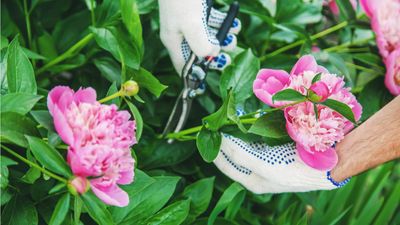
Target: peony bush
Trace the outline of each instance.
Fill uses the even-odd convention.
[[[231,53],[232,63],[222,72],[210,71],[207,77],[207,88],[204,94],[194,99],[188,122],[183,131],[161,135],[182,85],[160,40],[158,6],[157,0],[73,0],[55,1],[6,0],[1,2],[0,88],[1,192],[1,223],[30,225],[43,224],[196,224],[398,224],[400,220],[399,162],[391,162],[356,177],[344,187],[333,191],[255,195],[226,177],[211,163],[219,151],[218,141],[222,132],[248,140],[259,140],[275,146],[295,141],[298,154],[307,165],[319,170],[328,170],[334,167],[338,160],[334,147],[349,132],[376,112],[400,92],[400,27],[397,22],[400,15],[400,0],[314,0],[240,0],[241,9],[239,15],[243,28],[238,38],[238,50]],[[217,8],[226,9],[231,0],[219,0],[214,2]]]

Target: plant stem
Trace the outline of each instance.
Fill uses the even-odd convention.
[[[307,40],[299,40],[297,41],[292,43],[276,50],[268,54],[261,57],[260,58],[261,61],[264,61],[270,57],[272,57],[288,50],[298,46],[304,43]],[[311,40],[315,40],[319,38],[323,37],[331,33],[341,29],[344,27],[346,27],[348,24],[347,20],[342,22],[334,26],[320,32],[310,37]]]
[[[362,66],[347,62],[345,62],[346,65],[350,67],[352,67],[359,70],[371,73],[375,73],[376,71],[372,69],[367,68]]]
[[[349,47],[349,46],[361,44],[368,42],[374,38],[371,38],[373,37],[369,38],[353,42],[350,42],[344,43],[340,45],[335,46],[328,48],[327,48],[322,51],[329,52],[334,52],[342,49],[345,48]]]
[[[23,0],[23,4],[25,20],[26,25],[27,33],[29,48],[32,48],[32,35],[31,31],[30,18],[29,19],[30,13],[29,14],[28,9],[27,0]]]
[[[3,145],[0,146],[9,153],[23,162],[35,168],[40,170],[43,173],[61,182],[66,183],[67,183],[67,180],[43,168],[37,164],[25,158],[17,153],[11,149]]]
[[[100,103],[104,103],[113,99],[119,97],[123,96],[123,94],[121,90],[109,96],[107,96],[104,98],[97,101]]]
[[[37,75],[41,74],[53,66],[73,56],[78,52],[91,41],[94,37],[95,36],[91,33],[89,34],[88,34],[79,41],[65,52],[52,60],[39,69],[36,73]]]
[[[292,103],[288,104],[275,108],[270,108],[259,111],[253,112],[239,117],[242,124],[253,124],[258,118],[253,117],[251,118],[247,118],[247,117],[256,115],[257,114],[266,113],[284,109],[284,108],[298,104],[304,102],[304,100],[299,100],[301,101],[296,101]],[[203,126],[202,125],[183,130],[179,132],[167,134],[164,138],[169,139],[176,139],[181,140],[179,139],[186,140],[192,140],[196,139],[188,135],[193,134],[199,132]],[[232,125],[236,124],[236,123],[232,121],[229,121],[223,125]],[[208,128],[208,124],[203,125]]]
[[[95,14],[94,9],[94,0],[90,0],[91,8],[90,7],[91,14],[92,26],[96,26]]]

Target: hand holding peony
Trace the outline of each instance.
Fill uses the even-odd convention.
[[[347,178],[358,174],[371,168],[400,156],[400,136],[396,130],[399,125],[400,117],[397,113],[400,109],[400,97],[397,98],[359,127],[349,134],[345,136],[353,127],[352,123],[341,115],[328,107],[321,105],[314,111],[313,102],[308,101],[284,108],[287,131],[296,144],[287,144],[279,146],[270,146],[265,143],[257,142],[247,142],[228,135],[223,135],[221,150],[214,162],[221,171],[255,193],[301,192],[315,190],[326,190],[340,187],[348,182]],[[353,112],[356,120],[360,120],[362,108],[348,88],[344,87],[343,79],[328,73],[326,69],[318,65],[312,56],[303,56],[296,64],[289,75],[285,71],[266,69],[260,71],[254,84],[254,92],[259,99],[273,107],[283,107],[287,102],[273,101],[273,95],[286,88],[293,89],[305,94],[311,89],[319,97],[318,103],[330,98],[346,103]],[[321,72],[321,77],[319,81],[312,83],[314,77]],[[384,132],[388,133],[380,136]]]

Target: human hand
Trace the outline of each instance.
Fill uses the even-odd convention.
[[[316,190],[330,190],[344,185],[350,180],[347,179],[342,182],[337,182],[332,179],[329,171],[322,171],[314,169],[308,166],[301,160],[296,152],[295,145],[292,143],[276,146],[270,146],[261,142],[256,142],[248,143],[227,134],[222,134],[222,142],[219,153],[214,163],[223,173],[232,179],[240,183],[249,190],[257,194],[266,193],[299,192],[304,192]]]
[[[236,34],[241,30],[241,22],[236,18],[233,23],[231,28],[222,46],[215,37],[227,14],[212,8],[207,20],[208,6],[206,0],[159,0],[160,22],[160,34],[161,40],[166,47],[169,53],[174,66],[177,72],[181,74],[184,65],[189,56],[191,50],[197,57],[202,58],[208,56],[213,56],[214,58],[209,67],[211,69],[223,70],[226,66],[230,64],[231,60],[228,54],[219,51],[229,52],[236,48],[237,42]]]

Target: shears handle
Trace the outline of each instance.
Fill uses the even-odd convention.
[[[220,45],[222,45],[234,21],[239,11],[239,3],[236,1],[231,4],[223,23],[222,24],[216,36],[217,40],[219,41]]]

